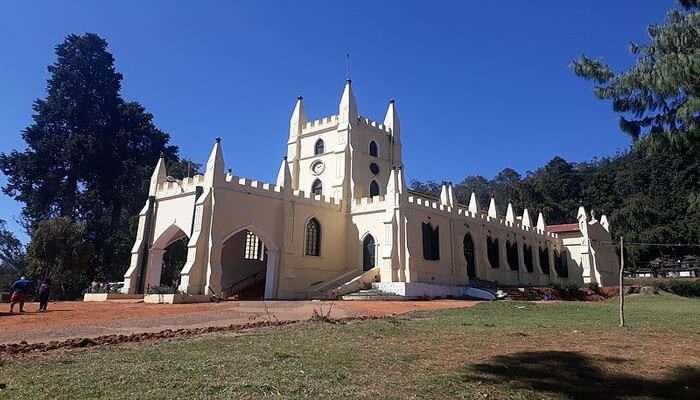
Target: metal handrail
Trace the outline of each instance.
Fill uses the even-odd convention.
[[[230,285],[227,289],[230,295],[234,293],[231,293],[233,288],[238,285],[250,279],[254,279],[255,278],[259,275],[264,275],[266,271],[262,270],[264,271],[259,271],[254,273],[239,280]]]

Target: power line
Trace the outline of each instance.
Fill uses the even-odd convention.
[[[677,244],[665,243],[639,242],[629,242],[625,241],[625,247],[632,245],[635,246],[645,246],[668,247],[700,247],[700,244],[694,243],[683,244],[675,243]],[[619,245],[619,241],[608,241],[592,240],[592,243],[597,244],[612,245],[616,246]]]

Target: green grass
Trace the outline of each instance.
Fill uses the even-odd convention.
[[[166,342],[97,348],[21,358],[4,362],[0,369],[0,382],[8,385],[0,394],[1,399],[43,398],[48,399],[105,398],[114,399],[174,399],[286,398],[297,399],[340,398],[394,399],[427,398],[460,399],[508,398],[523,399],[562,398],[700,398],[700,353],[694,348],[700,337],[700,300],[666,295],[630,298],[627,305],[628,328],[617,329],[617,302],[544,304],[505,302],[482,304],[470,309],[415,314],[401,318],[336,325],[323,323],[311,323],[262,331],[251,335],[202,337]]]

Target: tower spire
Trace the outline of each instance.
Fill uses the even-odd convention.
[[[153,173],[150,181],[149,190],[149,196],[152,196],[156,194],[158,184],[165,182],[167,177],[167,173],[164,155],[161,151],[160,156]]]
[[[290,119],[289,138],[290,142],[294,141],[300,134],[307,120],[304,109],[303,100],[303,96],[298,96],[295,105],[293,112]]]
[[[221,147],[221,138],[217,137],[206,166],[205,179],[206,184],[212,187],[222,185],[225,181],[225,168],[223,155]]]
[[[354,95],[352,89],[351,80],[347,78],[345,85],[344,90],[342,94],[339,106],[339,124],[342,126],[353,125],[356,123],[358,116],[358,111]]]

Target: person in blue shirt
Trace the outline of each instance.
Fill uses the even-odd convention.
[[[24,312],[24,304],[26,297],[30,294],[32,290],[33,282],[29,280],[22,276],[19,280],[15,281],[11,287],[12,294],[10,301],[10,313],[14,312],[14,306],[19,303],[19,309],[20,313]]]

